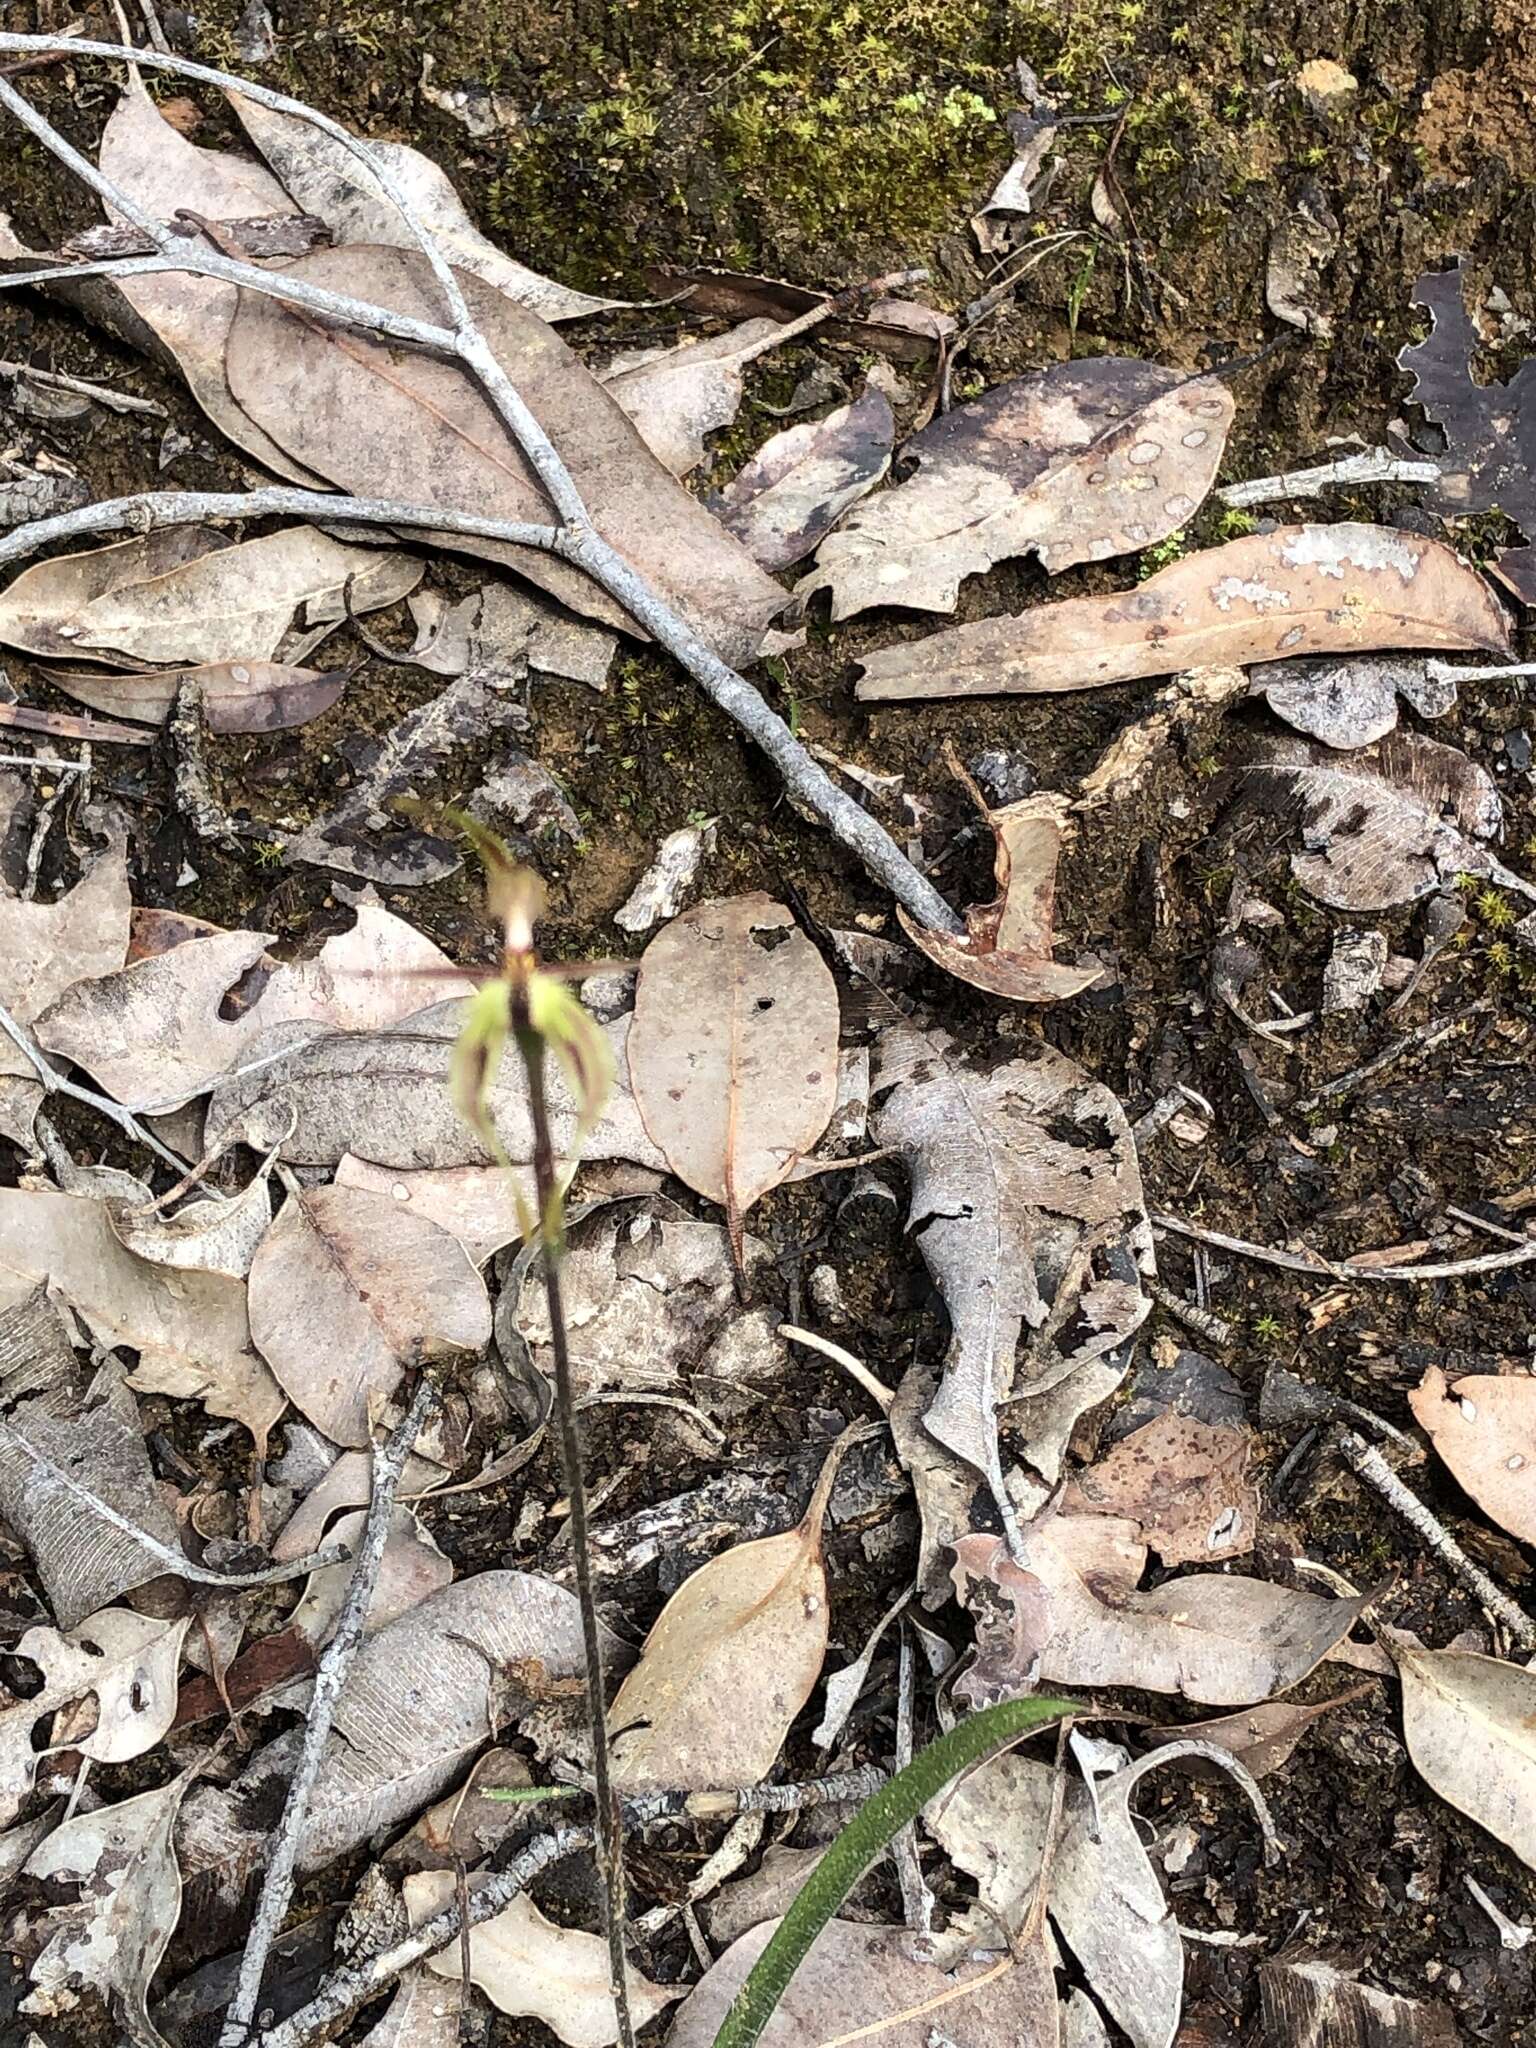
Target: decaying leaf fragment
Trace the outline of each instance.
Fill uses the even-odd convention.
[[[549,503],[490,400],[462,367],[300,315],[272,299],[246,293],[231,329],[225,371],[237,401],[298,459],[354,493],[538,525],[549,522]],[[459,277],[475,319],[514,386],[561,452],[600,530],[642,576],[668,597],[727,660],[749,660],[785,594],[652,454],[615,400],[547,325],[471,275]],[[441,296],[424,257],[405,250],[356,245],[315,253],[283,268],[296,278],[428,321],[442,318]],[[543,550],[457,535],[434,537],[455,550],[507,564],[576,611],[622,629],[632,622],[588,577]]]
[[[57,1621],[66,1630],[168,1569],[164,1558],[181,1553],[178,1526],[155,1481],[137,1408],[115,1364],[109,1362],[94,1376],[80,1369],[58,1314],[41,1283],[30,1295],[0,1310],[0,1514],[30,1550]],[[45,1468],[59,1466],[100,1499],[106,1512],[92,1514],[77,1492],[66,1489]]]
[[[1472,1375],[1449,1385],[1443,1372],[1433,1365],[1409,1397],[1412,1412],[1459,1483],[1508,1533],[1527,1543],[1536,1542],[1536,1380],[1516,1375]]]
[[[0,595],[0,639],[30,654],[60,659],[79,659],[77,616],[98,600],[151,583],[207,556],[232,547],[231,538],[211,527],[182,526],[162,529],[108,545],[34,563],[11,580]],[[104,653],[96,657],[105,662],[113,657]]]
[[[1292,801],[1300,807],[1303,850],[1291,856],[1292,873],[1315,897],[1336,909],[1379,910],[1417,900],[1464,872],[1491,877],[1504,887],[1536,899],[1536,888],[1501,864],[1488,847],[1502,824],[1502,803],[1490,775],[1456,748],[1407,732],[1391,734],[1374,748],[1344,757],[1299,740],[1273,741],[1245,770],[1253,788],[1270,800]]]
[[[416,249],[417,243],[401,212],[362,159],[314,125],[231,92],[229,101],[245,129],[297,205],[324,221],[337,241]],[[402,191],[449,261],[549,322],[570,320],[616,308],[623,303],[590,296],[543,277],[504,254],[478,231],[445,170],[407,143],[369,139],[368,146],[396,188]]]
[[[828,1608],[821,1528],[846,1439],[829,1452],[802,1523],[781,1535],[735,1545],[689,1576],[663,1609],[609,1710],[615,1784],[627,1791],[662,1788],[721,1789],[755,1784],[771,1770],[788,1730],[819,1679],[828,1643]]]
[[[1334,749],[1351,750],[1368,746],[1397,727],[1400,696],[1424,717],[1441,717],[1456,704],[1457,683],[1420,656],[1367,656],[1350,659],[1306,659],[1264,663],[1252,669],[1249,694],[1262,697],[1283,720]]]
[[[167,2048],[148,2016],[147,1991],[180,1916],[182,1880],[171,1832],[194,1771],[138,1797],[66,1820],[46,1837],[25,1866],[26,1876],[80,1888],[74,1902],[48,1908],[43,1922],[53,1932],[31,1968],[34,1999],[42,1998],[53,2012],[65,2010],[72,1987],[88,1988],[116,2005],[129,2040],[139,2048]]]
[[[787,907],[760,893],[702,903],[674,920],[651,941],[641,960],[627,1054],[634,1095],[647,1132],[679,1179],[724,1208],[732,1238],[739,1245],[742,1219],[761,1196],[784,1180],[825,1131],[836,1101],[839,1012],[833,976]]]
[[[0,639],[29,653],[91,659],[128,669],[145,663],[206,664],[270,662],[296,614],[336,607],[350,578],[354,611],[367,611],[396,602],[416,586],[423,564],[403,554],[336,542],[312,526],[294,526],[236,544],[207,547],[161,570],[152,565],[166,558],[131,542],[50,561],[21,573],[0,596]]]
[[[613,2048],[618,2031],[607,1942],[602,1937],[551,1922],[526,1894],[520,1894],[508,1908],[472,1929],[469,1940],[470,1978],[502,2013],[539,2019],[569,2048]],[[424,1871],[406,1877],[403,1895],[414,1926],[454,1902],[457,1885],[453,1871]],[[626,1980],[635,2026],[646,2026],[684,1993],[684,1987],[660,1987],[633,1970]],[[437,1978],[460,1979],[461,1956],[456,1944],[429,1959],[427,1967]],[[471,1894],[482,1880],[469,1878]]]
[[[1256,1438],[1246,1426],[1213,1425],[1170,1411],[1119,1439],[1110,1450],[1070,1482],[1062,1504],[1065,1511],[1127,1517],[1139,1523],[1144,1538],[1165,1564],[1214,1563],[1252,1550],[1257,1531],[1259,1504],[1257,1489],[1247,1473]]]
[[[1358,1974],[1322,1957],[1292,1957],[1259,1964],[1261,2036],[1256,2048],[1354,2048],[1358,2042],[1372,2048],[1455,2048],[1460,2037],[1449,2013],[1442,2008],[1388,1992],[1358,1981]]]
[[[478,1352],[491,1338],[491,1314],[485,1284],[458,1240],[423,1217],[402,1214],[389,1197],[361,1189],[333,1186],[298,1191],[290,1196],[259,1247],[249,1273],[251,1335],[286,1394],[334,1443],[366,1448],[373,1420],[409,1368],[459,1352]]]
[[[283,1407],[283,1394],[251,1344],[243,1282],[209,1272],[169,1272],[127,1252],[114,1234],[105,1204],[90,1197],[0,1188],[0,1234],[4,1265],[29,1280],[46,1283],[78,1311],[100,1343],[129,1346],[140,1353],[129,1382],[136,1387],[200,1399],[210,1414],[229,1416],[245,1424],[260,1446]]]
[[[1052,1481],[1076,1416],[1118,1386],[1128,1358],[1127,1341],[1149,1312],[1140,1277],[1152,1269],[1151,1241],[1134,1144],[1118,1100],[1064,1056],[1043,1045],[988,1072],[954,1054],[945,1036],[902,1023],[887,1028],[878,1042],[872,1079],[872,1136],[905,1158],[912,1186],[909,1223],[950,1314],[951,1340],[939,1394],[923,1419],[929,1435],[1001,1489],[996,1430],[998,1406],[1009,1400],[1030,1461]]]
[[[1413,287],[1412,302],[1431,312],[1429,337],[1400,351],[1397,363],[1414,376],[1413,398],[1444,432],[1447,444],[1445,467],[1431,498],[1445,516],[1454,518],[1495,508],[1503,512],[1532,540],[1536,538],[1536,359],[1527,358],[1506,383],[1479,381],[1473,369],[1481,341],[1465,303],[1460,263],[1444,271],[1424,275]],[[1536,547],[1505,551],[1495,571],[1525,603],[1536,602]]]
[[[1440,1796],[1503,1842],[1532,1869],[1536,1869],[1536,1673],[1498,1659],[1467,1651],[1426,1649],[1391,1631],[1384,1637],[1401,1680],[1404,1732],[1415,1769]]]
[[[994,835],[994,873],[999,893],[991,903],[969,909],[963,936],[922,927],[901,907],[898,918],[908,936],[936,964],[970,984],[1007,1000],[1042,1004],[1072,997],[1102,978],[1103,966],[1092,958],[1072,967],[1053,958],[1056,878],[1060,853],[1071,831],[1070,803],[1062,796],[1040,791],[994,811],[954,755],[948,764],[965,785]]]
[[[1213,483],[1234,410],[1229,389],[1215,377],[1194,378],[1131,358],[1105,357],[1032,371],[939,418],[907,442],[902,454],[920,463],[916,476],[862,505],[824,545],[802,592],[830,587],[834,621],[883,603],[936,612],[953,610],[963,580],[1003,559],[1034,551],[1048,572],[1124,554],[1165,538],[1193,515]]]
[[[855,401],[837,408],[820,419],[790,427],[771,438],[738,473],[722,494],[721,519],[766,571],[780,572],[810,554],[846,511],[878,483],[890,465],[895,425],[888,398],[871,383]]]
[[[763,2037],[769,2048],[814,2048],[875,2023],[882,2048],[930,2048],[936,2023],[955,2048],[1057,2048],[1060,2037],[1054,1974],[1042,1941],[1025,1944],[1015,1965],[999,1974],[993,1964],[967,1963],[947,1974],[913,1958],[907,1930],[830,1920],[793,1977]],[[739,1937],[711,1966],[681,2009],[668,2038],[668,2048],[710,2048],[730,2004],[779,1923],[773,1919]],[[920,2009],[941,1996],[946,2001],[937,2013]],[[973,1994],[960,1989],[972,1977],[978,1980]]]
[[[860,657],[865,676],[855,692],[864,701],[1074,690],[1200,667],[1242,665],[1294,655],[1349,654],[1392,648],[1509,650],[1509,624],[1486,584],[1444,544],[1405,530],[1345,522],[1329,526],[1303,525],[1248,536],[1176,561],[1131,590],[1033,607],[1021,614],[984,619]]]
[[[1141,1729],[1140,1739],[1156,1747],[1194,1739],[1228,1750],[1257,1781],[1284,1766],[1312,1723],[1371,1689],[1368,1682],[1314,1706],[1286,1700],[1262,1703],[1230,1715],[1186,1724]],[[1180,1759],[1181,1768],[1191,1776],[1219,1776],[1218,1770],[1207,1760],[1191,1754]]]

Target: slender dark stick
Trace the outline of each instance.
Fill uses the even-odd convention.
[[[338,1702],[357,1651],[382,1562],[394,1500],[405,1461],[436,1401],[436,1392],[424,1377],[405,1417],[383,1449],[374,1448],[372,1491],[363,1535],[343,1604],[317,1667],[299,1761],[271,1847],[251,1931],[242,1958],[236,1990],[219,2037],[219,2048],[244,2048],[254,2025],[268,1954],[287,1914],[303,1825]]]
[[[538,1222],[543,1248],[542,1261],[555,1373],[555,1398],[569,1508],[569,1524],[583,1636],[589,1724],[592,1738],[597,1817],[596,1859],[604,1896],[604,1918],[621,2048],[634,2048],[634,2032],[628,1997],[624,1940],[625,1896],[621,1814],[612,1779],[606,1712],[606,1688],[591,1566],[583,1454],[571,1373],[560,1278],[560,1192],[546,1098],[543,1035],[531,1024],[525,987],[518,983],[512,991],[511,1029],[527,1073]]]

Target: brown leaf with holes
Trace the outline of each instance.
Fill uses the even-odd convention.
[[[964,935],[939,932],[919,925],[899,906],[898,919],[909,937],[933,962],[958,978],[999,997],[1019,1002],[1048,1003],[1074,996],[1103,978],[1103,966],[1091,957],[1072,967],[1053,958],[1056,875],[1060,853],[1072,828],[1068,799],[1048,792],[1035,793],[995,811],[953,755],[949,764],[971,794],[995,838],[994,873],[1000,892],[992,902],[968,910]]]
[[[1272,661],[1287,655],[1357,654],[1376,649],[1483,649],[1502,656],[1510,651],[1509,623],[1485,582],[1443,543],[1400,529],[1345,522],[1330,526],[1300,525],[1248,536],[1176,561],[1131,590],[1032,607],[1020,614],[987,618],[861,656],[860,700],[878,701],[1085,689],[1195,668]]]
[[[916,476],[861,505],[824,544],[802,591],[830,588],[834,621],[888,603],[933,612],[953,611],[964,578],[1031,551],[1049,572],[1134,551],[1167,537],[1193,515],[1213,484],[1234,410],[1226,385],[1129,358],[1105,357],[1032,371],[939,418],[906,443],[902,454],[920,464]]]
[[[1536,1380],[1518,1375],[1472,1375],[1449,1385],[1440,1368],[1430,1366],[1418,1388],[1408,1394],[1413,1414],[1458,1482],[1501,1527],[1523,1542],[1536,1543]]]
[[[1140,1524],[1144,1539],[1167,1565],[1195,1562],[1212,1563],[1251,1551],[1256,1534],[1259,1506],[1257,1488],[1247,1474],[1255,1439],[1247,1426],[1212,1425],[1170,1410],[1119,1440],[1106,1455],[1070,1482],[1062,1506],[1067,1512],[1124,1516]]]
[[[453,509],[502,520],[549,525],[550,503],[497,411],[468,372],[452,363],[321,322],[265,297],[245,293],[230,332],[225,369],[236,400],[296,459],[357,495]],[[467,301],[500,365],[565,459],[599,530],[729,660],[749,659],[787,598],[741,547],[656,459],[614,399],[546,324],[472,275],[458,274]],[[397,249],[357,246],[320,251],[283,268],[298,279],[434,323],[442,317],[441,296],[424,257]],[[633,623],[588,577],[544,551],[461,535],[431,535],[432,541],[511,567],[579,612],[628,629]]]

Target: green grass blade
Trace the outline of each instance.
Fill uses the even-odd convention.
[[[952,1779],[1002,1745],[1077,1710],[1080,1703],[1054,1698],[1008,1700],[972,1715],[920,1752],[903,1770],[871,1796],[829,1848],[793,1902],[729,2008],[714,2040],[714,2048],[753,2048],[814,1941],[845,1900],[855,1883],[891,1841]]]

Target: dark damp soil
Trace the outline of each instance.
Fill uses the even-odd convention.
[[[1239,407],[1222,480],[1302,466],[1342,438],[1377,445],[1408,412],[1395,353],[1422,330],[1409,296],[1420,273],[1463,255],[1473,304],[1501,290],[1515,317],[1536,318],[1536,65],[1519,0],[1242,0],[737,0],[704,10],[677,0],[282,0],[277,61],[261,74],[372,136],[410,138],[446,164],[481,223],[524,261],[586,287],[642,294],[647,263],[721,263],[822,286],[921,263],[936,302],[958,310],[996,281],[966,223],[1006,161],[1018,57],[1068,111],[1125,117],[1114,165],[1134,218],[1140,261],[1085,230],[1110,125],[1066,128],[1031,267],[954,366],[961,397],[1034,364],[1115,351],[1195,368],[1268,353],[1232,373]],[[1472,889],[1464,932],[1398,1020],[1373,1011],[1281,1044],[1245,1032],[1211,992],[1210,952],[1238,878],[1284,913],[1260,939],[1272,985],[1293,1009],[1312,1008],[1336,924],[1291,882],[1285,822],[1236,811],[1226,770],[1267,714],[1244,708],[1183,731],[1134,802],[1089,819],[1063,863],[1059,930],[1112,965],[1110,981],[1073,1005],[1022,1013],[933,975],[917,987],[964,1045],[1001,1051],[1038,1030],[1120,1094],[1134,1116],[1178,1080],[1215,1108],[1204,1144],[1161,1135],[1143,1160],[1151,1206],[1260,1243],[1342,1254],[1415,1240],[1448,1203],[1517,1231],[1536,1198],[1532,961],[1508,943],[1509,898]],[[1379,1684],[1316,1725],[1268,1791],[1287,1858],[1266,1872],[1249,1818],[1225,1791],[1160,1777],[1142,1801],[1157,1828],[1193,1821],[1201,1847],[1171,1888],[1186,1927],[1243,1940],[1191,1943],[1188,2048],[1253,2038],[1256,1965],[1288,1944],[1367,1965],[1370,1982],[1443,2005],[1468,2041],[1535,2044],[1531,1950],[1506,1952],[1463,1886],[1472,1875],[1518,1920],[1536,1913],[1532,1874],[1428,1792],[1407,1761],[1393,1689]],[[535,692],[531,747],[565,785],[585,839],[542,849],[556,954],[633,952],[610,920],[665,832],[702,815],[724,821],[701,890],[795,892],[819,920],[892,932],[886,900],[781,798],[769,772],[667,662],[632,648],[601,695],[559,684]],[[1265,1371],[1280,1364],[1408,1428],[1407,1393],[1430,1362],[1508,1371],[1530,1366],[1536,1268],[1412,1288],[1333,1286],[1211,1252],[1200,1275],[1255,1417]],[[863,712],[851,698],[852,659],[919,626],[881,613],[831,631],[813,615],[807,646],[770,664],[763,687],[812,743],[904,781],[925,806],[924,849],[935,856],[969,820],[940,752],[1022,754],[1040,787],[1069,791],[1158,687]],[[99,497],[154,486],[239,488],[243,474],[167,372],[37,299],[0,297],[0,353],[124,385],[160,401],[188,447],[158,471],[163,422],[100,413],[51,429],[13,421],[9,441],[68,459]],[[859,1410],[834,1368],[801,1365],[706,1458],[658,1410],[599,1411],[590,1438],[604,1528],[743,1465],[761,1474],[770,1526],[797,1520],[810,1479],[805,1443]],[[943,1318],[888,1206],[848,1210],[841,1175],[769,1196],[753,1220],[778,1253],[783,1303],[796,1313],[814,1267],[833,1265],[850,1315],[837,1334],[888,1380],[943,1351]],[[1487,1622],[1410,1533],[1328,1459],[1308,1459],[1269,1508],[1256,1568],[1280,1575],[1302,1554],[1365,1586],[1396,1579],[1383,1612],[1438,1645]],[[342,918],[324,873],[186,843],[158,760],[107,748],[100,757],[138,826],[145,899],[307,942]],[[299,733],[213,743],[224,800],[283,833],[334,800],[350,736],[384,731],[434,685],[366,661],[339,707]],[[834,1530],[834,1665],[911,1573],[910,1527],[889,1474]],[[1506,859],[1536,868],[1529,702],[1516,682],[1473,687],[1435,728],[1494,774],[1507,806]],[[538,1559],[523,1510],[562,1491],[550,1450],[508,1485],[425,1513],[462,1572]],[[1326,346],[1278,325],[1263,305],[1269,234],[1309,192],[1339,221],[1339,251],[1323,279]],[[722,476],[781,423],[773,411],[818,359],[856,381],[859,357],[822,341],[760,365],[715,466]],[[7,166],[5,200],[23,237],[50,239],[95,218],[89,200],[27,141]],[[1129,582],[1171,556],[1059,576],[1011,564],[965,587],[960,619]],[[1532,1563],[1430,1464],[1410,1476],[1467,1547],[1529,1605]],[[466,960],[486,947],[474,882],[385,897]],[[71,65],[23,81],[76,141],[91,142],[113,98],[102,71]],[[236,70],[238,0],[160,11],[183,49]],[[636,1859],[642,1900],[674,1899],[714,1841],[676,1833]],[[1436,530],[1408,493],[1378,488],[1261,516],[1361,517]],[[1394,1039],[1437,1019],[1456,1029],[1315,1109],[1299,1106]],[[895,1660],[883,1657],[854,1728],[857,1754],[889,1755]],[[1331,58],[1357,81],[1333,114],[1310,109],[1292,81],[1311,58]],[[957,903],[990,895],[986,854],[974,836],[940,870]],[[638,1639],[670,1581],[616,1588],[615,1620]],[[15,0],[6,25],[58,29],[75,15],[61,0]],[[1161,1277],[1181,1297],[1197,1284],[1189,1245],[1164,1239]],[[1393,950],[1418,956],[1422,921],[1410,910],[1382,918]],[[229,143],[230,123],[211,95],[194,94],[202,143]],[[1193,549],[1240,530],[1209,503],[1182,541]],[[691,1967],[675,1923],[647,1959],[661,1977]],[[462,87],[492,126],[474,136],[438,102]],[[1455,536],[1477,558],[1510,536],[1489,518]],[[672,316],[649,310],[615,323],[629,342],[661,334]],[[51,2044],[98,2038],[83,2011],[43,2028]],[[62,704],[22,662],[8,662],[31,701]],[[105,1796],[149,1782],[131,1768],[92,1779]],[[1147,1340],[1198,1341],[1157,1310]],[[497,2018],[492,2039],[532,2041],[539,2029]],[[907,366],[908,419],[925,395],[923,368]],[[1337,1672],[1308,1681],[1309,1700],[1344,1689]],[[162,1983],[196,1958],[184,1932]],[[469,587],[464,570],[435,564],[443,588]],[[1292,1443],[1265,1438],[1270,1477]],[[308,1903],[343,1896],[332,1871]],[[1502,1241],[1468,1229],[1469,1254]]]

